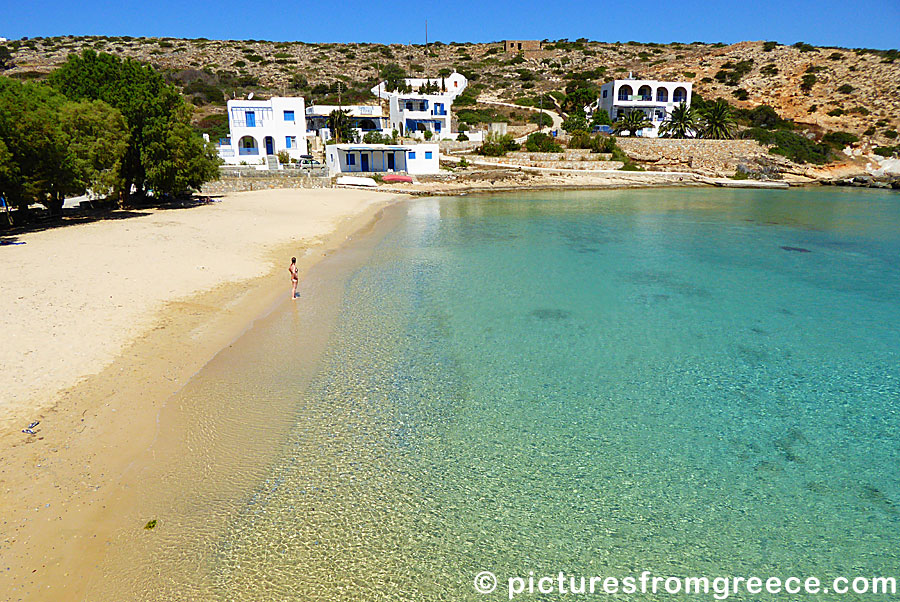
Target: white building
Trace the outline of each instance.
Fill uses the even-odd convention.
[[[344,174],[403,172],[410,174],[439,174],[439,144],[392,145],[376,144],[332,144],[325,147],[325,159],[331,175]]]
[[[268,100],[228,100],[227,107],[230,136],[219,140],[217,146],[220,156],[226,164],[237,165],[243,163],[251,165],[267,164],[265,158],[285,150],[292,159],[298,159],[307,152],[306,135],[307,131],[305,106],[303,97],[274,97]]]
[[[674,108],[683,102],[690,107],[692,92],[692,82],[665,82],[653,80],[625,79],[609,82],[601,86],[599,98],[593,104],[584,107],[589,119],[596,110],[605,110],[613,121],[631,112],[642,111],[653,124],[652,128],[644,128],[637,134],[646,137],[657,137],[660,124],[669,119]]]
[[[455,72],[444,78],[408,78],[404,80],[405,88],[412,90],[405,92],[387,90],[385,82],[379,83],[371,92],[380,98],[388,100],[390,109],[390,127],[397,130],[402,135],[409,135],[413,133],[429,131],[439,139],[454,139],[458,134],[451,131],[451,107],[454,99],[466,89],[467,79],[462,74]],[[439,91],[429,93],[425,91],[427,87],[435,88]]]
[[[306,120],[307,134],[319,136],[325,141],[332,137],[328,128],[327,120],[331,113],[336,110],[348,111],[352,126],[357,129],[361,136],[369,132],[374,131],[382,133],[386,131],[390,133],[389,121],[382,108],[380,105],[347,105],[343,106],[331,105],[312,105],[306,108]]]

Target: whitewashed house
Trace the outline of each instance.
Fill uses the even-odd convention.
[[[601,86],[599,99],[584,108],[589,120],[595,111],[605,110],[613,121],[631,112],[642,111],[654,126],[639,131],[638,135],[645,137],[657,137],[659,126],[671,117],[672,110],[683,102],[690,107],[692,92],[692,82],[668,82],[652,80],[624,79],[609,82]]]
[[[320,137],[324,142],[332,138],[327,122],[331,113],[336,110],[348,111],[352,126],[357,130],[361,137],[367,133],[373,131],[385,134],[390,134],[391,130],[388,117],[384,112],[383,108],[379,105],[311,105],[306,108],[306,119],[307,135]]]
[[[220,156],[226,164],[270,165],[277,164],[265,159],[284,151],[293,159],[298,159],[307,152],[306,135],[307,131],[305,106],[303,97],[274,97],[268,100],[229,100],[227,106],[230,136],[219,140],[217,146]]]
[[[331,175],[342,174],[389,173],[426,174],[439,174],[439,144],[400,144],[396,145],[374,144],[332,144],[325,147],[325,159]]]
[[[462,74],[455,72],[445,78],[407,78],[404,85],[413,91],[407,92],[387,89],[386,83],[382,82],[372,89],[373,94],[389,102],[390,127],[397,130],[402,135],[424,135],[425,131],[430,131],[436,139],[455,139],[459,133],[452,132],[451,123],[451,108],[454,99],[466,89],[467,79]],[[428,93],[424,91],[427,86],[436,87],[438,92]]]

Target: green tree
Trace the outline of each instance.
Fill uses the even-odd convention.
[[[144,150],[143,156],[148,166],[146,172],[146,184],[153,192],[164,194],[182,195],[201,188],[203,183],[217,179],[219,160],[214,146],[195,134],[190,125],[190,106],[184,105],[178,108],[178,114],[172,119],[158,125],[159,130],[150,130],[152,142]]]
[[[62,106],[60,114],[61,125],[67,136],[67,153],[74,170],[73,187],[66,193],[79,194],[87,190],[99,196],[110,196],[122,189],[121,164],[128,145],[128,135],[127,124],[123,115],[117,110],[102,101],[86,101],[79,103],[68,102]]]
[[[71,100],[102,100],[120,111],[124,115],[129,131],[128,145],[120,169],[120,173],[125,201],[133,189],[142,195],[149,187],[157,194],[179,194],[187,191],[179,185],[190,180],[200,186],[203,178],[217,177],[218,160],[211,145],[191,131],[189,122],[190,114],[183,99],[173,86],[166,83],[162,76],[151,67],[130,59],[122,60],[114,56],[86,49],[79,55],[70,55],[66,63],[50,75],[49,82]],[[202,178],[185,174],[188,169],[196,169]],[[180,161],[179,166],[173,166],[171,161]],[[158,165],[162,160],[166,166]]]
[[[122,114],[103,102],[72,102],[43,84],[23,83],[0,77],[0,139],[3,143],[3,174],[0,178],[0,194],[25,213],[31,202],[43,203],[54,215],[60,212],[66,196],[80,194],[90,190],[102,194],[107,193],[116,186],[118,165],[123,157],[127,135]]]
[[[405,83],[404,81],[407,76],[406,72],[401,67],[395,63],[391,63],[382,68],[380,75],[381,79],[385,82],[385,86],[388,91],[394,91],[399,90],[404,87]]]
[[[599,125],[612,125],[613,123],[607,111],[602,109],[596,109],[592,115],[591,124],[592,128]]]
[[[568,113],[583,112],[585,107],[597,99],[597,91],[595,87],[579,86],[567,91],[565,98],[562,103],[562,109]]]
[[[562,148],[553,137],[547,134],[538,132],[529,135],[525,144],[525,149],[531,152],[555,153],[562,152]]]
[[[340,110],[336,109],[330,113],[327,119],[327,125],[336,143],[354,142],[355,137],[355,132],[352,127],[349,110]]]
[[[721,98],[712,103],[707,103],[701,114],[703,122],[702,131],[702,137],[710,139],[730,139],[734,137],[733,132],[734,117],[730,105]]]
[[[570,115],[562,124],[562,128],[571,135],[580,132],[589,132],[590,128],[584,112],[578,111]]]
[[[695,110],[683,102],[673,109],[670,119],[664,122],[660,127],[659,134],[663,137],[682,139],[696,136],[700,129],[700,120]]]
[[[5,70],[10,68],[13,66],[12,59],[12,54],[9,49],[9,48],[4,45],[0,45],[0,70]]]
[[[637,136],[637,132],[643,128],[652,127],[652,123],[647,117],[643,111],[635,110],[627,113],[615,121],[613,125],[613,130],[618,136],[627,130],[632,138]]]

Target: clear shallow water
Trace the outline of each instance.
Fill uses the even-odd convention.
[[[373,257],[348,281],[337,327],[319,372],[303,391],[279,368],[279,382],[264,382],[265,395],[296,397],[294,426],[278,459],[260,477],[264,482],[237,506],[201,569],[212,597],[231,600],[505,600],[503,592],[481,597],[471,586],[475,572],[488,569],[500,576],[566,573],[623,577],[649,570],[660,576],[900,576],[900,197],[891,193],[815,189],[788,191],[652,190],[429,199],[411,202],[408,217],[377,246]],[[304,345],[287,312],[270,334]],[[261,385],[259,364],[234,369],[233,379]],[[280,353],[269,356],[273,364],[288,362]]]

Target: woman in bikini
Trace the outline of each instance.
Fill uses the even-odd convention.
[[[296,257],[292,257],[291,264],[289,270],[291,276],[292,288],[292,299],[295,299],[297,295],[298,277],[298,269],[296,265]]]

